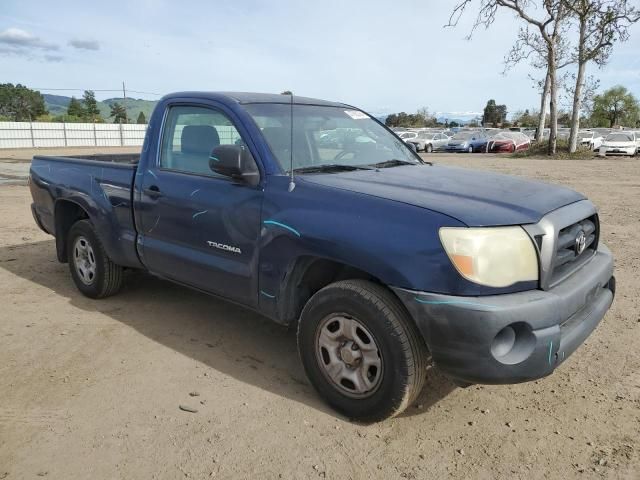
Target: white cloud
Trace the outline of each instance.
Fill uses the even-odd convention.
[[[26,51],[35,49],[49,51],[58,50],[59,46],[55,44],[45,41],[27,31],[16,28],[9,28],[0,33],[0,44],[6,48],[16,50],[18,54],[21,51]]]

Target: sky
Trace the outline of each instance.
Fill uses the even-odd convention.
[[[467,40],[475,16],[470,10],[455,28],[444,28],[456,0],[393,1],[359,0],[288,1],[284,0],[141,0],[98,2],[67,0],[0,0],[0,83],[19,83],[50,93],[81,96],[83,89],[94,89],[99,100],[122,94],[97,90],[120,89],[124,80],[131,97],[153,99],[170,92],[188,90],[278,92],[289,89],[295,94],[353,104],[376,115],[402,111],[411,113],[424,106],[441,117],[466,118],[479,114],[489,98],[507,106],[510,113],[538,107],[539,97],[531,77],[539,78],[542,74],[524,62],[503,76],[503,60],[517,34],[519,23],[510,13],[499,14],[491,28],[478,30]],[[600,79],[600,90],[621,83],[640,99],[640,25],[633,26],[629,42],[617,45],[608,65],[601,70],[592,65],[587,72]],[[56,92],[48,89],[78,89]]]

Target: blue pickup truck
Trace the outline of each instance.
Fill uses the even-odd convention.
[[[116,293],[121,287],[126,269],[138,269],[248,307],[280,324],[296,328],[300,357],[311,383],[329,404],[350,418],[373,421],[397,415],[415,400],[424,384],[429,361],[460,385],[518,383],[550,375],[591,334],[612,304],[615,292],[612,255],[601,241],[597,208],[584,196],[566,188],[510,176],[435,165],[425,161],[376,119],[353,106],[307,98],[270,94],[183,92],[163,97],[151,117],[141,155],[100,155],[81,158],[34,156],[30,174],[33,217],[42,230],[56,237],[57,260],[69,263],[71,276],[81,293],[96,300]]]

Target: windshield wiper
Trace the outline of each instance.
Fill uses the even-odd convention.
[[[390,160],[381,162],[373,164],[371,164],[371,167],[378,168],[386,168],[398,166],[409,165],[419,165],[419,163],[396,159],[392,159]]]
[[[301,167],[294,169],[294,172],[299,173],[326,173],[347,171],[364,170],[371,170],[374,168],[369,166],[363,165],[356,165],[334,164],[326,164],[322,165],[318,165],[303,167]]]

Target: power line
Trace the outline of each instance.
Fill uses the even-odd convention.
[[[42,88],[36,87],[32,90],[49,91],[82,91],[89,90],[95,92],[122,92],[122,88],[116,89],[93,89],[71,88]],[[145,94],[160,96],[163,95],[160,93],[131,90],[126,90],[132,93]]]

